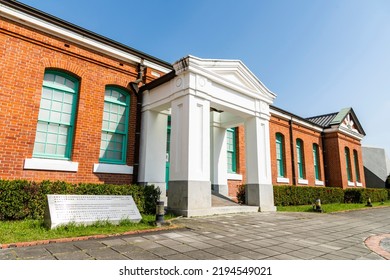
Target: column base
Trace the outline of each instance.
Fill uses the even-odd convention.
[[[226,185],[212,184],[212,189],[213,193],[216,193],[226,197],[228,197],[228,186]]]
[[[210,211],[211,207],[211,183],[208,181],[169,181],[168,198],[168,211],[178,215],[181,215],[186,217],[207,215]]]
[[[274,205],[274,200],[273,185],[271,184],[247,184],[246,187],[246,204],[252,206],[259,206],[259,211],[262,212],[272,212],[276,211],[276,207]]]

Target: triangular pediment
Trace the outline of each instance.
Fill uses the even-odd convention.
[[[203,59],[192,56],[189,56],[173,64],[177,75],[181,71],[193,67],[194,67],[203,72],[206,76],[212,80],[216,80],[223,81],[225,86],[231,86],[236,88],[240,88],[244,90],[265,96],[272,101],[276,96],[239,60],[211,59]]]
[[[355,113],[352,108],[345,108],[340,111],[335,117],[330,124],[334,126],[335,125],[339,126],[339,128],[345,131],[352,132],[350,133],[365,135],[365,133]]]

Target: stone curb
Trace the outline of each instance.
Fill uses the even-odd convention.
[[[131,231],[115,234],[106,234],[87,236],[77,237],[63,238],[44,240],[30,241],[24,242],[20,242],[5,244],[0,244],[0,250],[3,249],[27,247],[39,245],[43,245],[57,243],[92,240],[111,237],[116,237],[120,236],[133,235],[146,233],[153,232],[165,231],[182,228],[183,227],[171,225],[166,227],[161,227],[150,229]]]
[[[380,246],[381,240],[385,239],[386,238],[390,238],[390,234],[380,234],[382,235],[377,235],[368,237],[365,241],[365,245],[371,250],[384,258],[388,260],[390,260],[390,252],[389,252],[385,250]]]

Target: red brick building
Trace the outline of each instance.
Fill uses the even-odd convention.
[[[169,179],[170,145],[170,125],[166,120],[172,109],[154,98],[156,89],[179,88],[185,86],[184,77],[195,77],[196,99],[206,92],[212,78],[221,85],[214,92],[223,89],[234,97],[228,108],[225,100],[218,101],[216,96],[197,105],[208,112],[212,111],[221,121],[215,124],[216,129],[224,128],[219,133],[227,151],[227,159],[221,179],[211,179],[216,188],[227,188],[221,194],[234,197],[238,186],[250,180],[257,180],[252,171],[248,176],[248,160],[260,165],[258,169],[267,177],[265,185],[333,186],[338,187],[365,187],[360,140],[366,135],[353,110],[349,108],[335,113],[305,119],[271,105],[275,96],[239,61],[218,61],[219,66],[210,66],[209,61],[190,57],[171,64],[14,1],[0,0],[0,119],[3,124],[0,129],[0,179],[61,180],[72,182],[95,182],[120,184],[135,183],[154,183],[163,188]],[[263,129],[262,150],[257,147],[256,151],[262,151],[253,160],[246,127]],[[190,61],[197,67],[210,70],[208,76],[200,77],[198,72],[188,74]],[[210,182],[210,168],[203,164],[202,176]],[[163,168],[155,169],[147,167],[150,161],[158,161]],[[246,95],[241,107],[233,99]],[[162,140],[151,145],[146,142],[155,136]],[[153,153],[154,149],[164,149],[164,153],[158,156]],[[201,128],[200,132],[206,137],[210,128]],[[250,134],[252,145],[260,134]],[[205,150],[202,160],[209,158],[209,151]],[[254,115],[256,121],[250,124],[247,120]],[[245,103],[249,98],[254,98],[253,104]],[[158,134],[153,125],[160,123]],[[211,116],[203,115],[205,123]],[[156,123],[148,122],[151,118],[156,118]]]

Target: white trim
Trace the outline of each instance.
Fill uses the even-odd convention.
[[[114,164],[96,163],[98,164],[94,164],[93,171],[95,173],[102,173],[121,174],[133,174],[133,166],[123,165]]]
[[[290,182],[289,178],[279,177],[277,177],[277,183],[285,183],[289,184]]]
[[[355,185],[355,183],[350,181],[348,181],[348,186],[350,187],[354,187]]]
[[[315,185],[318,186],[324,186],[324,182],[319,180],[315,180]]]
[[[360,182],[356,182],[356,186],[358,187],[362,187],[364,185]]]
[[[243,177],[241,174],[231,173],[227,173],[227,179],[229,180],[233,180],[242,181]]]
[[[298,184],[307,185],[308,185],[308,180],[304,179],[298,179]]]
[[[322,132],[323,130],[323,128],[296,118],[286,114],[282,113],[271,108],[270,109],[271,116],[275,116],[288,120],[292,120],[293,122],[293,123],[301,125],[314,130],[318,132]]]
[[[27,158],[24,162],[24,169],[29,170],[29,169],[34,170],[41,170],[58,171],[77,172],[78,170],[78,162],[75,162],[64,160],[48,159],[38,158]]]
[[[141,62],[141,58],[137,56],[100,42],[64,28],[35,17],[24,13],[15,9],[10,8],[4,5],[0,5],[0,14],[5,17],[11,19],[28,26],[37,28],[37,29],[54,35],[64,39],[69,40],[73,42],[96,50],[109,55],[123,60],[135,64]],[[145,58],[144,64],[146,66],[162,72],[167,73],[171,70],[146,59]]]

